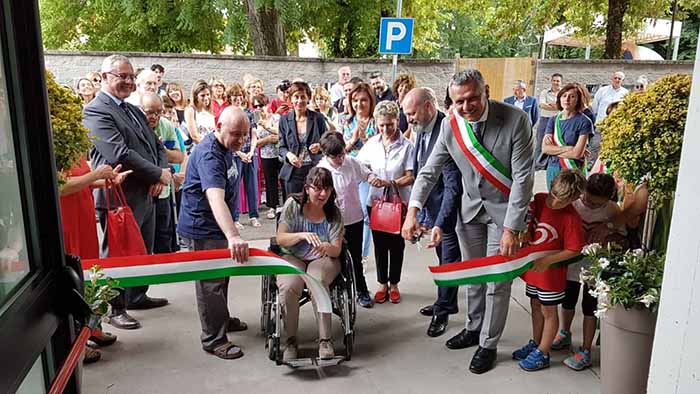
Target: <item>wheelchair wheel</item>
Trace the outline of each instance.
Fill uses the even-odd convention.
[[[270,284],[271,280],[269,275],[263,275],[261,278],[261,307],[260,328],[262,333],[268,333],[268,325],[270,320],[271,308],[271,294]]]
[[[345,348],[345,359],[346,361],[350,361],[352,355],[354,343],[354,330],[353,332],[349,334],[345,334],[343,340]]]

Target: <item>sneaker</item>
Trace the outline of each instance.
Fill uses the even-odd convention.
[[[255,228],[260,227],[262,226],[258,219],[256,218],[251,218],[250,221],[250,225]]]
[[[542,369],[548,368],[550,365],[550,359],[549,355],[546,355],[537,348],[536,347],[525,359],[521,360],[518,364],[523,370],[528,371],[536,371]]]
[[[84,351],[83,362],[85,364],[89,364],[94,363],[100,360],[101,358],[101,353],[97,350],[86,346]]]
[[[320,359],[325,360],[331,359],[335,356],[333,344],[331,339],[319,339],[319,349],[318,351]]]
[[[286,342],[286,347],[283,354],[283,360],[288,361],[297,359],[298,351],[298,346],[297,342],[296,337],[289,337]]]
[[[581,371],[591,366],[591,351],[581,348],[579,348],[569,357],[563,361],[566,366],[576,371]]]
[[[358,294],[357,298],[357,302],[361,307],[368,308],[372,308],[373,304],[372,298],[370,296],[369,292],[362,292]]]
[[[530,353],[538,347],[538,344],[534,342],[535,341],[531,339],[526,345],[519,349],[513,352],[512,355],[513,359],[518,360],[518,361],[526,359]]]
[[[236,227],[239,231],[244,229],[244,227],[239,221],[235,221],[235,223],[234,223]]]
[[[561,330],[559,332],[553,341],[551,347],[552,350],[560,350],[570,348],[572,343],[571,336],[571,331]]]
[[[267,219],[275,219],[276,215],[275,210],[276,212],[275,208],[270,208],[270,209],[266,215]]]

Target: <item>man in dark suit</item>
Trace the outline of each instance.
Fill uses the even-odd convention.
[[[515,106],[527,113],[529,117],[531,124],[535,125],[539,117],[539,107],[537,99],[531,96],[527,96],[526,92],[527,84],[521,80],[517,80],[513,87],[514,96],[505,97],[504,102]]]
[[[102,164],[116,165],[121,164],[124,170],[133,170],[133,174],[122,185],[127,202],[133,213],[142,235],[148,253],[152,253],[155,234],[155,210],[154,197],[158,196],[165,185],[170,184],[172,178],[164,148],[150,128],[143,112],[136,107],[124,101],[134,90],[134,70],[128,58],[120,55],[111,55],[104,60],[101,68],[102,82],[102,91],[84,108],[84,123],[94,140],[94,145],[90,152],[90,156],[93,168]],[[146,293],[148,286],[127,288],[111,301],[112,308],[109,321],[115,327],[125,329],[137,329],[141,323],[126,313],[126,309],[149,309],[167,305],[168,300],[148,297]],[[103,231],[110,231],[106,226],[106,206],[104,189],[96,189],[94,193],[95,204]],[[101,256],[106,258],[109,254],[106,235],[101,246]]]
[[[434,247],[440,264],[456,262],[461,261],[460,247],[455,230],[462,191],[461,174],[454,160],[448,160],[435,186],[431,191],[419,214],[419,221],[424,229],[431,231],[431,241],[427,247]],[[413,170],[417,173],[426,163],[438,138],[445,114],[437,110],[437,100],[433,91],[427,88],[415,88],[406,95],[402,103],[404,112],[416,135]],[[426,316],[433,316],[427,331],[427,336],[436,337],[442,335],[446,330],[449,314],[458,313],[458,287],[438,287],[437,298],[433,304],[423,307],[419,312]],[[442,243],[436,242],[433,233],[441,232]]]

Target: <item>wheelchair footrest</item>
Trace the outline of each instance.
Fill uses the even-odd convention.
[[[344,356],[336,356],[332,358],[325,360],[318,358],[301,358],[287,361],[283,361],[283,364],[295,369],[304,369],[320,367],[325,367],[334,366],[339,364],[346,359]]]

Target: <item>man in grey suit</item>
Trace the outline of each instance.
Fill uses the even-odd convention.
[[[133,170],[133,174],[122,185],[127,202],[133,213],[142,235],[148,253],[152,253],[155,234],[155,209],[154,198],[158,196],[165,185],[170,184],[172,177],[163,145],[151,129],[143,112],[136,107],[124,101],[134,90],[134,70],[128,58],[120,55],[111,55],[104,60],[101,68],[102,82],[101,92],[84,109],[84,124],[89,129],[94,145],[90,152],[91,161],[93,168],[103,164],[114,166],[121,164],[124,170]],[[109,322],[115,327],[125,329],[137,329],[141,323],[126,313],[126,309],[148,309],[167,305],[167,299],[150,298],[146,294],[147,286],[127,288],[111,301],[112,309]],[[94,190],[95,205],[103,232],[110,230],[106,226],[106,208],[104,188]],[[101,257],[109,256],[106,234],[101,245]]]
[[[455,74],[450,82],[449,93],[454,103],[454,113],[443,121],[439,138],[427,162],[418,173],[410,199],[409,208],[402,234],[406,239],[412,238],[419,228],[416,217],[439,178],[444,165],[450,158],[455,161],[462,175],[463,194],[457,231],[463,259],[468,260],[498,253],[508,256],[514,255],[520,247],[519,236],[526,227],[526,216],[533,189],[533,153],[532,128],[527,114],[513,106],[488,99],[488,89],[479,70],[471,69]],[[490,370],[495,365],[497,345],[505,326],[509,305],[511,281],[467,286],[468,318],[466,328],[445,343],[450,349],[459,349],[479,345],[470,363],[470,371],[479,374]]]

